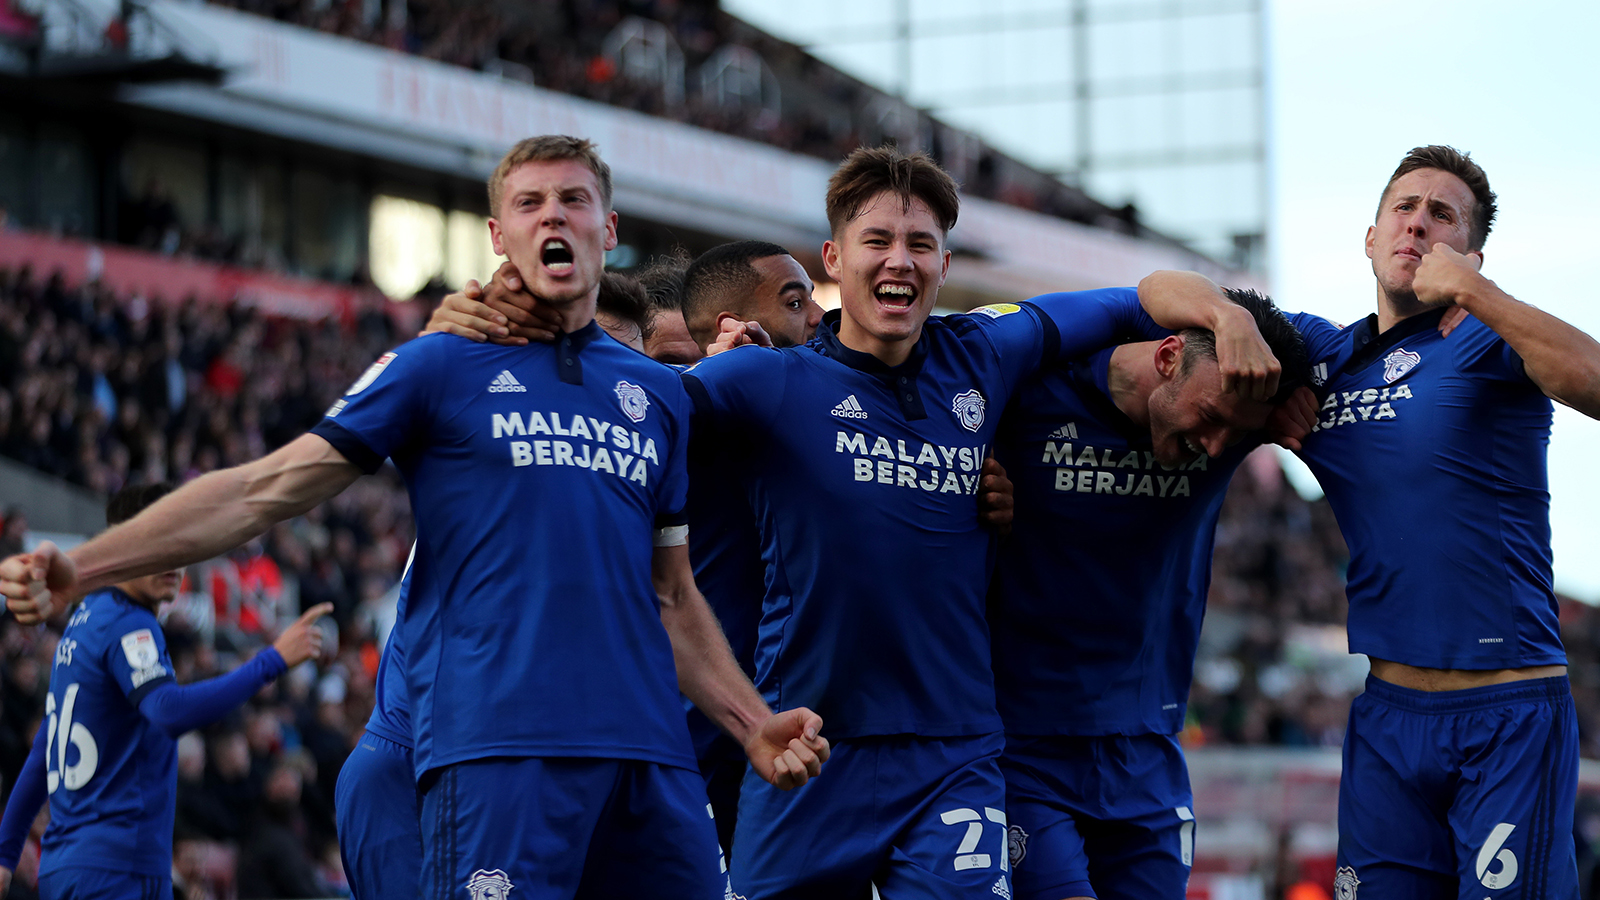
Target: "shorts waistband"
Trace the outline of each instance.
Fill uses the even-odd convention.
[[[1365,685],[1365,693],[1380,702],[1413,712],[1443,714],[1474,711],[1506,706],[1513,703],[1542,700],[1571,702],[1570,679],[1565,675],[1533,679],[1452,691],[1428,692],[1395,685],[1368,674]]]

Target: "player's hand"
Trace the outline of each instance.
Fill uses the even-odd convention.
[[[1307,387],[1301,386],[1282,404],[1275,408],[1269,416],[1265,428],[1267,439],[1292,451],[1300,451],[1303,439],[1310,433],[1316,422],[1318,406],[1315,394]]]
[[[32,553],[13,556],[0,563],[0,593],[6,597],[6,605],[20,623],[27,625],[38,624],[52,616],[68,597],[71,589],[77,582],[76,564],[52,542],[44,541]]]
[[[333,611],[333,604],[324,602],[307,611],[278,637],[273,646],[283,658],[287,667],[292,668],[307,660],[317,656],[322,652],[323,633],[316,624],[317,620]]]
[[[1242,307],[1232,306],[1214,328],[1217,358],[1223,391],[1233,391],[1243,397],[1259,401],[1268,401],[1277,391],[1282,367],[1260,334],[1250,313]]]
[[[528,340],[518,337],[510,337],[507,318],[480,301],[482,290],[476,281],[469,280],[461,292],[445,295],[418,336],[440,332],[461,336],[480,343],[489,340],[510,345],[524,345]]]
[[[1464,309],[1458,306],[1446,312],[1439,323],[1438,330],[1442,337],[1448,337],[1470,314]]]
[[[760,726],[745,745],[745,752],[756,772],[767,781],[782,790],[789,790],[799,786],[818,774],[831,752],[829,742],[820,735],[822,719],[809,709],[801,707],[770,715]]]
[[[1427,306],[1444,306],[1458,303],[1461,297],[1486,281],[1479,272],[1482,260],[1481,254],[1474,251],[1463,255],[1443,243],[1436,243],[1428,253],[1424,254],[1413,279],[1413,289],[1419,302]]]
[[[709,357],[740,346],[751,345],[771,348],[773,344],[771,338],[759,323],[753,321],[745,322],[726,314],[718,318],[719,333],[712,343],[707,347],[706,356]]]
[[[2,900],[8,893],[13,876],[13,872],[10,868],[0,867],[0,900]]]
[[[541,303],[527,290],[515,265],[508,261],[501,264],[488,284],[482,287],[480,300],[509,321],[511,337],[546,343],[555,341],[563,328],[559,311]]]
[[[979,521],[1004,536],[1010,535],[1014,514],[1014,487],[1003,467],[991,456],[984,460],[979,486]]]

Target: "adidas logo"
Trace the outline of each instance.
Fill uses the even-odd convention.
[[[1006,878],[1003,874],[991,888],[992,893],[1002,898],[1002,900],[1011,900],[1012,893]]]
[[[1047,439],[1071,439],[1075,440],[1079,437],[1075,421],[1062,426],[1047,436]]]
[[[852,419],[865,419],[869,416],[863,409],[855,396],[851,394],[832,409],[831,414],[836,417]]]
[[[526,392],[527,388],[516,380],[514,376],[507,370],[503,370],[488,387],[488,391],[493,393],[504,392]]]

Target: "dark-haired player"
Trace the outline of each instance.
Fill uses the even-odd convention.
[[[774,347],[799,346],[812,338],[823,312],[812,298],[813,285],[804,268],[781,245],[754,240],[726,243],[706,251],[688,266],[683,277],[683,314],[690,335],[702,350],[707,350],[720,334],[721,323],[731,318],[744,322],[756,322],[764,329]]]
[[[823,247],[824,266],[840,286],[842,311],[824,317],[814,340],[801,349],[742,347],[700,362],[683,377],[696,406],[696,429],[738,445],[752,466],[747,484],[761,532],[768,584],[757,649],[758,683],[776,709],[802,704],[825,711],[836,747],[826,777],[802,793],[783,797],[746,778],[734,846],[734,889],[750,898],[859,897],[875,882],[886,898],[988,898],[1009,893],[1004,789],[997,760],[1004,743],[995,703],[985,602],[991,544],[973,512],[982,465],[1002,409],[1020,381],[1046,361],[1099,349],[1125,337],[1158,336],[1131,288],[1050,296],[939,319],[928,318],[951,259],[944,243],[960,204],[953,181],[927,157],[884,148],[854,152],[833,176],[827,200],[832,237]],[[1223,301],[1204,304],[1204,322],[1232,333],[1245,312]],[[1276,365],[1248,328],[1259,354],[1247,368],[1276,383]]]
[[[176,739],[186,732],[218,720],[286,670],[320,653],[321,633],[314,621],[333,609],[324,603],[306,612],[269,647],[231,673],[191,685],[177,685],[156,610],[175,596],[182,571],[172,570],[131,578],[86,596],[73,611],[57,646],[43,722],[0,822],[0,895],[4,894],[29,829],[40,808],[48,799],[51,823],[44,834],[38,893],[45,899],[85,897],[150,898],[171,896],[172,845],[177,783]],[[126,521],[172,489],[165,483],[122,489],[107,505],[109,525]]]
[[[1495,196],[1482,169],[1463,153],[1438,145],[1411,150],[1385,185],[1365,246],[1377,283],[1377,313],[1343,329],[1310,314],[1295,315],[1320,380],[1315,420],[1301,420],[1302,454],[1324,488],[1352,553],[1348,582],[1350,649],[1372,659],[1367,688],[1353,703],[1344,746],[1336,894],[1364,898],[1577,897],[1573,834],[1578,735],[1552,583],[1546,459],[1554,398],[1592,417],[1600,417],[1600,345],[1579,330],[1511,297],[1477,272],[1495,213]],[[1171,279],[1215,290],[1197,276],[1172,274]]]
[[[1252,292],[1228,291],[1228,299],[1248,311],[1282,368],[1278,392],[1264,401],[1223,391],[1213,333],[1193,328],[1157,341],[1123,344],[1042,371],[1016,391],[1001,423],[995,452],[1017,483],[1014,531],[1001,547],[989,604],[997,705],[1007,733],[1001,765],[1006,783],[1015,895],[1020,900],[1076,898],[1178,900],[1186,894],[1196,824],[1187,770],[1176,736],[1182,727],[1208,589],[1215,530],[1229,480],[1251,450],[1274,407],[1308,379],[1302,339],[1270,300]]]

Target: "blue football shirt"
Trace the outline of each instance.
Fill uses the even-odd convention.
[[[690,551],[696,584],[720,623],[735,659],[752,679],[756,676],[754,655],[765,587],[757,522],[740,474],[749,450],[736,436],[722,436],[721,440],[700,442],[691,438],[687,506]],[[713,759],[742,759],[744,754],[736,742],[724,738],[722,730],[690,704],[689,726],[697,757],[704,763]]]
[[[1220,455],[1169,468],[1155,461],[1149,427],[1137,425],[1115,406],[1107,386],[1111,349],[1043,370],[1014,394],[1002,421],[995,454],[1016,486],[1013,534],[1001,544],[991,594],[990,619],[998,706],[1008,734],[1081,736],[1171,734],[1182,729],[1209,582],[1215,529],[1230,478],[1255,443],[1239,444]]]
[[[1492,330],[1470,316],[1446,339],[1437,332],[1443,309],[1412,316],[1379,335],[1375,315],[1344,329],[1308,313],[1290,316],[1307,340],[1322,403],[1319,419],[1301,454],[1325,490],[1350,549],[1348,630],[1351,651],[1410,665],[1435,668],[1488,669],[1565,664],[1552,581],[1546,457],[1552,418],[1551,402],[1525,375],[1521,358]]]
[[[51,821],[43,840],[42,873],[88,866],[163,878],[170,874],[176,791],[176,742],[171,736],[141,715],[137,704],[154,688],[173,681],[173,670],[162,631],[154,614],[115,587],[88,595],[73,613],[56,649],[42,729],[46,729],[46,777]]]
[[[396,622],[382,651],[374,686],[374,707],[366,725],[366,730],[408,748],[414,747],[409,700],[406,693],[405,679],[406,659],[401,623],[405,616],[406,603],[411,583],[411,568],[415,552],[414,548],[401,578],[396,610]]]
[[[549,756],[635,759],[694,768],[669,639],[659,619],[659,601],[651,582],[654,530],[684,522],[688,401],[676,373],[616,342],[593,323],[551,345],[499,347],[434,333],[408,343],[379,359],[313,429],[368,472],[390,457],[405,477],[418,530],[402,632],[417,770],[494,756]]]
[[[992,535],[977,522],[976,493],[984,458],[993,444],[1000,411],[1017,385],[1045,359],[1099,348],[1120,337],[1157,333],[1131,288],[1044,296],[1025,304],[1005,304],[962,315],[929,319],[907,362],[894,367],[844,346],[837,337],[838,313],[830,313],[805,347],[780,350],[741,348],[701,362],[684,374],[701,425],[747,443],[749,492],[761,536],[766,589],[756,651],[757,685],[776,709],[808,706],[823,716],[832,739],[908,733],[932,737],[998,732],[985,605]]]

